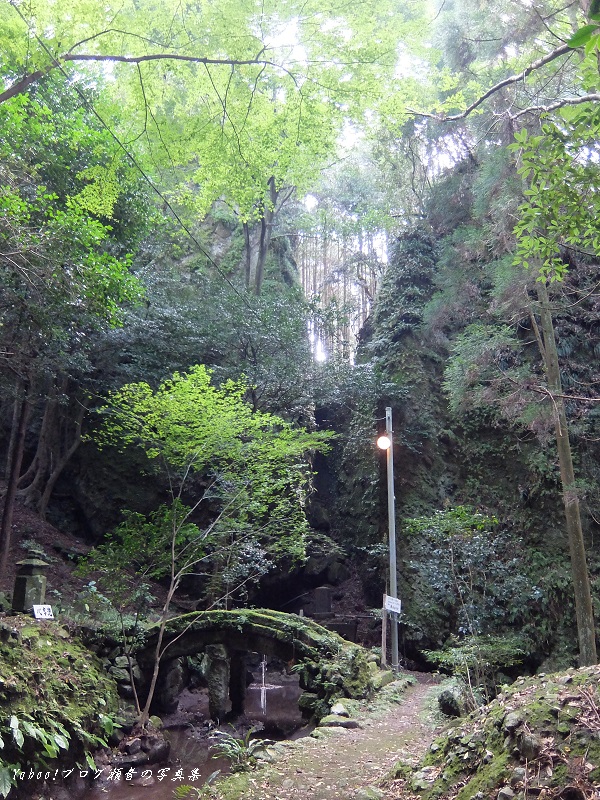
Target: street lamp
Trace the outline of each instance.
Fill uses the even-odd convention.
[[[377,441],[378,448],[386,450],[387,475],[388,515],[389,547],[389,568],[390,572],[389,581],[390,596],[397,601],[396,539],[395,528],[395,507],[394,484],[392,408],[386,406],[386,430],[385,435],[380,436]],[[397,672],[399,659],[398,644],[398,614],[393,610],[391,618],[391,635],[392,669]]]

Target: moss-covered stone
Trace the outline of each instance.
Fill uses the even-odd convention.
[[[394,681],[394,673],[388,669],[383,671],[377,671],[373,676],[372,680],[373,686],[376,690],[380,689]]]
[[[360,727],[360,723],[353,719],[333,714],[328,714],[320,720],[319,726],[323,727],[338,728],[352,729]]]
[[[42,621],[32,624],[29,617],[17,615],[10,618],[10,627],[19,634],[0,641],[0,734],[4,742],[0,764],[0,779],[7,776],[14,777],[14,770],[47,769],[60,758],[60,765],[83,761],[85,754],[97,748],[112,728],[112,716],[118,709],[116,685],[97,658],[55,621]]]
[[[517,798],[527,784],[530,791],[540,791],[549,786],[558,791],[569,785],[577,785],[594,797],[600,774],[600,726],[597,709],[600,702],[600,665],[569,672],[572,679],[560,674],[519,680],[511,687],[505,689],[492,703],[477,710],[435,740],[411,781],[411,788],[426,800],[469,800],[476,797],[495,797],[499,790],[509,786]]]
[[[245,610],[201,612],[183,615],[167,623],[163,645],[168,644],[168,658],[193,655],[210,644],[221,644],[236,650],[252,650],[274,655],[285,661],[299,674],[301,687],[317,696],[318,702],[311,704],[316,718],[327,714],[332,703],[339,698],[366,698],[373,692],[372,672],[369,668],[369,651],[344,639],[337,634],[304,617],[263,609],[243,609]],[[151,664],[154,648],[153,629],[138,656],[139,663]]]

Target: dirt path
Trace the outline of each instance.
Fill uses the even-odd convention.
[[[434,735],[434,727],[426,707],[434,689],[431,683],[420,680],[417,684],[407,688],[401,701],[367,713],[361,720],[362,727],[358,729],[327,729],[325,737],[318,739],[307,737],[286,745],[284,754],[272,765],[251,775],[243,800],[333,800],[339,798],[350,800],[362,789],[378,786],[398,760],[415,763],[422,757]],[[378,796],[391,800],[408,800],[409,795],[402,794],[401,782],[386,786]]]

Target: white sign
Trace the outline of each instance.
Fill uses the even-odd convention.
[[[385,595],[385,599],[384,606],[387,611],[394,612],[400,615],[401,611],[401,601],[400,599]]]
[[[51,605],[33,605],[33,614],[36,619],[54,619],[53,611]]]

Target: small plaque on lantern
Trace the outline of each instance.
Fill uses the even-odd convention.
[[[33,605],[33,614],[36,619],[54,619],[54,614],[51,605]]]

